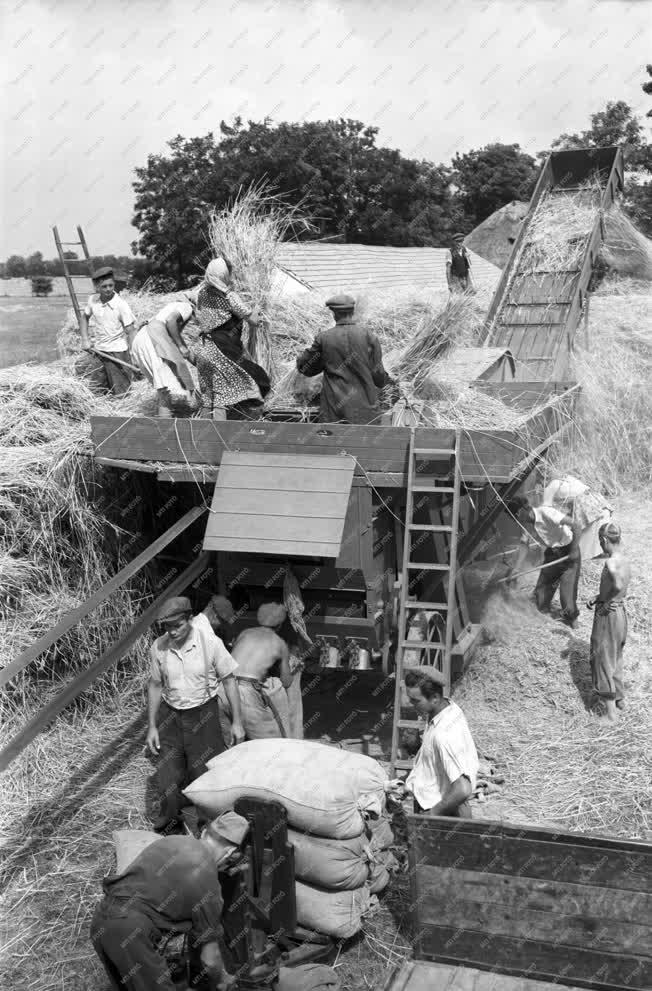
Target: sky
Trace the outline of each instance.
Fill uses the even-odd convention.
[[[148,154],[164,154],[168,140],[219,132],[219,122],[240,115],[246,120],[302,121],[350,117],[378,127],[377,144],[399,149],[406,156],[448,163],[454,155],[496,141],[515,142],[534,155],[562,132],[582,130],[608,100],[624,99],[643,117],[651,102],[641,90],[646,64],[652,60],[652,0],[351,0],[93,0],[0,0],[0,34],[3,38],[0,200],[0,258],[41,250],[47,258],[55,255],[51,227],[58,224],[63,240],[75,240],[76,224],[82,224],[92,254],[128,254],[137,232],[132,226],[134,168],[146,164]]]

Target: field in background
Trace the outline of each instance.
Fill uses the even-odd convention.
[[[71,305],[67,295],[47,298],[25,297],[0,297],[0,369],[26,362],[48,363],[57,358],[56,336]],[[6,280],[9,281],[22,282],[25,280]]]

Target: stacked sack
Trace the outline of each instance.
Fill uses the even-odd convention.
[[[348,752],[311,741],[286,739],[266,739],[243,743],[210,760],[207,772],[188,786],[184,794],[207,815],[214,817],[234,807],[239,798],[248,797],[279,802],[286,810],[288,818],[288,840],[294,847],[296,886],[297,920],[300,926],[338,938],[349,938],[359,931],[363,915],[370,907],[372,896],[387,885],[393,858],[389,849],[393,841],[391,829],[384,814],[386,774],[376,761],[362,754]]]

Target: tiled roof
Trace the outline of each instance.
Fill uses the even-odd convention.
[[[357,294],[372,288],[402,288],[419,287],[446,291],[445,257],[447,249],[422,247],[407,248],[350,244],[330,244],[322,242],[283,243],[278,249],[277,262],[279,267],[309,287],[327,294],[346,292]],[[474,280],[478,288],[493,291],[501,275],[497,267],[469,250]]]

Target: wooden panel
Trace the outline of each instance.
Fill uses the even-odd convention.
[[[549,989],[559,989],[559,984],[534,980],[527,978],[483,971],[474,968],[421,961],[406,961],[401,967],[398,973],[392,976],[385,991],[549,991]],[[567,987],[568,991],[580,991],[577,987]]]
[[[649,959],[633,955],[622,955],[564,945],[558,941],[551,943],[492,935],[483,936],[481,932],[445,926],[424,926],[421,931],[420,952],[424,959],[434,959],[480,967],[485,966],[509,974],[529,974],[539,979],[573,983],[582,987],[611,991],[615,989],[622,991],[648,991],[652,986],[652,967]]]
[[[340,550],[355,461],[349,457],[316,459],[312,457],[224,452],[215,489],[213,501],[204,539],[204,549],[211,550],[336,558]],[[331,507],[327,518],[315,515],[313,501],[315,492],[328,495]],[[247,495],[247,512],[241,512],[241,495]],[[270,502],[274,512],[266,512]]]
[[[499,321],[500,325],[519,324],[544,324],[548,325],[565,321],[567,308],[570,303],[561,305],[556,304],[553,297],[544,304],[538,305],[533,304],[521,305],[514,303],[506,303],[501,310]]]
[[[310,502],[305,504],[302,508],[302,518],[308,518],[341,519],[341,510],[339,506],[333,503],[332,493],[311,491]],[[249,489],[237,489],[237,504],[239,516],[256,515],[260,514],[260,497],[257,490]],[[288,496],[287,491],[272,490],[266,493],[265,510],[265,516],[287,516],[288,510]],[[212,505],[213,512],[226,512],[231,510],[236,489],[228,489],[224,490],[220,487],[215,492]]]
[[[493,969],[501,972],[601,989],[642,989],[652,986],[652,845],[644,843],[485,822],[408,816],[408,830],[412,888],[418,957]]]

